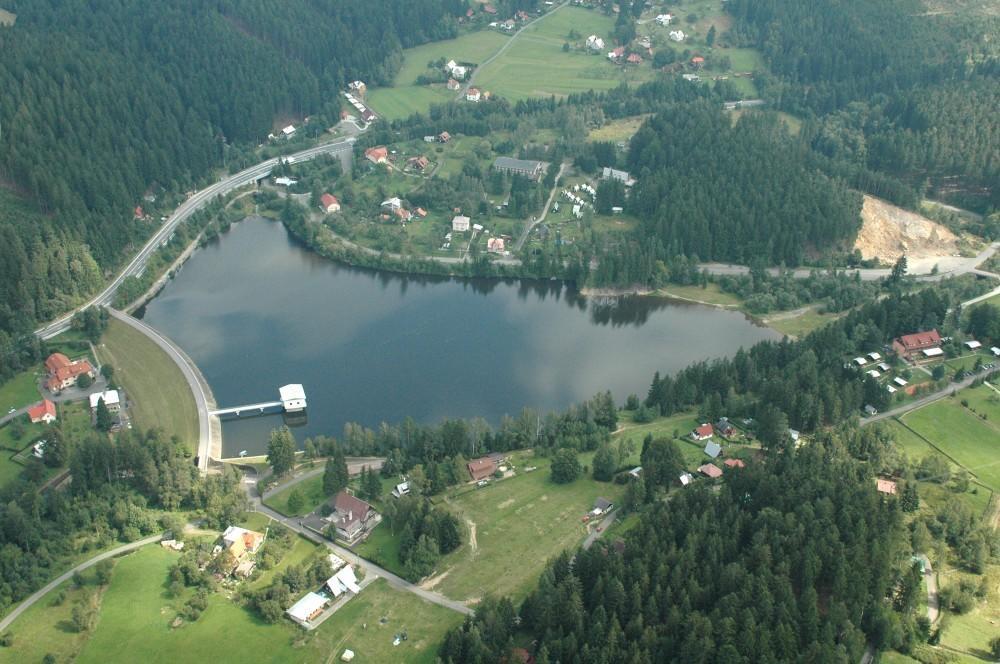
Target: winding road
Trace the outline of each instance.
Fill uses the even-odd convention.
[[[89,301],[37,330],[35,334],[43,339],[49,339],[68,329],[75,314],[93,306],[107,306],[112,304],[118,289],[128,277],[141,275],[150,257],[157,249],[168,241],[180,223],[184,222],[202,207],[217,198],[268,175],[279,160],[306,161],[325,154],[338,154],[352,151],[355,139],[348,137],[291,154],[270,159],[221,180],[195,193],[178,207],[111,283]]]

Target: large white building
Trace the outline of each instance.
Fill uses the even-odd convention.
[[[119,394],[117,390],[108,390],[103,392],[89,395],[90,407],[92,411],[96,410],[101,399],[103,399],[106,407],[111,412],[119,412],[121,407]]]

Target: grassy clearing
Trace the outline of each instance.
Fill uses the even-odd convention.
[[[722,292],[717,284],[710,283],[703,287],[694,285],[690,286],[683,286],[670,284],[661,289],[657,294],[681,299],[698,301],[709,304],[731,307],[738,307],[742,302],[737,296]]]
[[[166,593],[167,573],[178,554],[151,545],[119,560],[102,602],[96,628],[90,635],[74,633],[69,623],[73,602],[82,591],[69,590],[65,601],[57,607],[52,604],[53,593],[31,609],[13,626],[14,647],[0,652],[0,661],[39,661],[50,651],[61,661],[96,662],[175,662],[179,653],[198,653],[197,661],[311,662],[335,660],[348,647],[358,652],[360,661],[379,662],[388,661],[433,662],[445,631],[462,621],[461,615],[427,603],[411,594],[392,591],[382,579],[372,584],[314,632],[307,634],[285,620],[273,625],[260,621],[222,594],[211,594],[206,610],[197,622],[173,629],[169,625],[190,593],[175,599]],[[406,630],[409,639],[395,648],[392,643],[395,634]]]
[[[102,360],[115,368],[115,378],[125,389],[131,402],[131,410],[135,425],[143,429],[160,427],[169,435],[176,435],[194,451],[198,442],[198,418],[194,398],[187,383],[178,367],[159,347],[145,336],[119,321],[112,319],[102,339],[98,350]]]
[[[37,388],[37,379],[39,368],[22,372],[18,374],[0,386],[0,415],[6,414],[10,408],[19,409],[37,402],[42,398]]]
[[[621,142],[628,141],[636,133],[648,116],[642,115],[612,121],[599,128],[593,129],[588,133],[588,140],[593,141],[606,141]]]
[[[292,547],[273,568],[263,571],[250,585],[251,588],[257,588],[266,586],[271,583],[275,576],[290,567],[300,564],[308,558],[318,549],[316,544],[300,536],[296,536]],[[262,527],[260,532],[265,531]]]
[[[943,646],[963,652],[972,657],[987,661],[994,661],[989,654],[989,641],[998,634],[997,625],[1000,621],[1000,587],[997,582],[1000,565],[991,565],[983,577],[967,575],[957,572],[950,574],[943,584],[948,585],[957,584],[959,575],[967,577],[978,583],[982,577],[988,580],[989,587],[986,599],[980,602],[970,611],[961,615],[949,614],[947,627],[944,631],[941,642]]]
[[[72,612],[74,604],[96,593],[101,598],[104,589],[93,586],[94,571],[90,570],[83,574],[86,582],[84,586],[77,588],[70,581],[62,584],[22,614],[9,630],[14,636],[13,646],[0,650],[0,661],[21,662],[41,662],[47,654],[52,654],[61,662],[71,660],[87,640],[87,634],[77,632],[72,625]]]
[[[791,337],[800,338],[821,327],[839,318],[841,314],[821,313],[814,308],[810,308],[798,316],[765,318],[766,324],[781,333]]]
[[[309,513],[325,501],[327,497],[323,491],[323,475],[322,473],[285,488],[268,497],[264,502],[268,506],[286,516],[301,516]],[[304,499],[302,509],[294,512],[288,508],[288,498],[294,490],[298,490]]]
[[[623,80],[639,82],[652,79],[655,75],[648,62],[636,67],[622,68],[609,62],[603,53],[586,53],[580,50],[581,43],[570,43],[574,48],[567,52],[561,50],[571,29],[585,36],[591,34],[606,37],[613,31],[613,19],[596,12],[574,7],[566,7],[550,14],[524,31],[504,54],[479,71],[476,78],[477,86],[512,100],[551,95],[561,96],[589,90],[605,90],[615,87]]]
[[[907,425],[931,441],[940,449],[967,469],[983,483],[995,491],[1000,490],[1000,459],[997,454],[1000,449],[1000,427],[996,422],[984,421],[964,407],[956,399],[948,398],[912,412],[902,418]]]
[[[388,120],[404,119],[415,113],[427,113],[432,105],[446,103],[454,98],[455,93],[448,90],[444,85],[425,86],[409,85],[400,87],[382,88],[371,91],[368,95],[367,101],[378,114]]]
[[[449,597],[473,601],[481,598],[485,590],[497,595],[510,595],[519,601],[530,591],[548,560],[562,550],[579,544],[588,532],[581,518],[592,508],[595,498],[603,496],[617,503],[625,490],[623,485],[596,482],[584,476],[567,485],[554,484],[550,479],[549,460],[523,453],[514,455],[514,464],[520,475],[493,483],[481,489],[462,488],[457,496],[450,498],[447,503],[463,521],[475,523],[476,548],[467,541],[461,548],[445,557],[438,567],[439,573],[432,587]],[[538,466],[534,472],[524,472],[527,466]],[[588,458],[581,456],[581,463],[586,463]]]

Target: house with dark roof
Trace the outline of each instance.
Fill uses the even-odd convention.
[[[727,417],[722,417],[714,423],[714,430],[724,437],[729,437],[736,433],[735,427],[730,422]]]
[[[381,517],[375,509],[368,503],[345,491],[340,491],[330,502],[332,510],[327,519],[332,527],[337,538],[351,545],[365,538],[370,531],[381,521]]]
[[[498,467],[498,461],[494,458],[487,456],[467,462],[467,468],[473,481],[481,481],[493,475],[496,471]]]
[[[940,335],[936,329],[901,336],[894,340],[892,344],[893,350],[901,357],[908,360],[918,353],[922,353],[928,355],[925,351],[941,348],[940,347],[942,341]]]

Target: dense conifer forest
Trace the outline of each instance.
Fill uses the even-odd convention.
[[[145,237],[152,228],[133,219],[132,211],[150,187],[183,192],[225,162],[226,146],[255,145],[267,137],[278,119],[295,120],[311,114],[320,131],[337,118],[339,91],[347,81],[358,77],[374,83],[389,81],[401,63],[401,48],[455,35],[455,15],[464,11],[464,0],[377,0],[363,4],[322,0],[298,0],[276,4],[252,0],[180,1],[148,4],[105,0],[87,3],[35,0],[8,4],[18,17],[14,27],[0,28],[0,88],[0,183],[33,204],[39,213],[17,212],[0,216],[0,333],[25,330],[64,311],[69,302],[94,288],[102,273],[118,263],[124,249]]]

